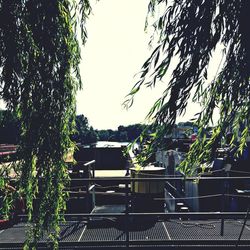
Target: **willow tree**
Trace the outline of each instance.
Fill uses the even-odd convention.
[[[250,86],[249,82],[250,68],[250,37],[248,27],[250,8],[250,2],[246,0],[190,0],[180,1],[150,0],[149,11],[157,16],[155,12],[161,13],[154,25],[159,37],[157,46],[142,67],[139,80],[134,86],[130,93],[129,101],[133,100],[135,94],[144,86],[155,86],[169,72],[172,59],[178,61],[173,71],[170,79],[163,94],[155,103],[149,113],[155,127],[158,128],[156,136],[151,144],[151,149],[157,146],[164,134],[168,133],[176,122],[176,118],[186,111],[188,101],[192,97],[193,101],[201,103],[201,108],[196,121],[199,128],[198,139],[192,146],[190,151],[182,165],[182,170],[190,175],[202,161],[211,159],[215,147],[222,141],[225,134],[229,129],[233,131],[234,136],[231,142],[232,146],[236,146],[238,153],[242,152],[249,132],[250,110]],[[213,81],[209,83],[206,82],[209,63],[218,43],[224,45],[224,63]],[[207,141],[203,132],[212,121],[215,108],[219,108],[220,117],[218,123],[214,125],[212,137]],[[240,143],[234,145],[237,137]],[[158,7],[163,11],[159,12]]]
[[[8,109],[16,113],[21,123],[21,144],[19,150],[21,157],[19,164],[15,169],[20,181],[18,185],[18,192],[25,200],[28,213],[28,217],[33,229],[30,237],[35,245],[42,234],[43,228],[49,232],[55,248],[57,247],[57,239],[59,231],[58,223],[62,219],[61,215],[65,209],[65,194],[64,189],[68,179],[67,168],[63,160],[68,148],[72,146],[70,135],[74,126],[75,100],[76,90],[82,85],[78,66],[80,61],[80,49],[78,40],[79,33],[84,43],[87,35],[83,25],[90,10],[89,0],[57,0],[53,1],[31,0],[0,0],[0,66],[1,70],[0,87],[0,96],[5,102]],[[3,171],[0,179],[1,189],[5,190],[6,202],[3,211],[7,214],[11,195],[6,188],[8,178]]]

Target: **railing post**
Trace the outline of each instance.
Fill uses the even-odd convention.
[[[87,213],[89,214],[91,212],[90,203],[90,197],[89,182],[89,177],[87,181],[86,182],[86,186],[85,184],[86,189],[87,201],[86,200],[87,204]],[[89,222],[90,218],[88,215],[87,220],[87,224]]]
[[[224,204],[225,202],[225,187],[224,185],[223,190],[221,205],[221,212],[224,212],[225,208]],[[224,236],[224,218],[222,214],[221,217],[222,215],[221,220],[221,226],[220,235],[223,236]]]
[[[248,217],[249,213],[250,206],[248,205],[247,211],[245,216],[244,221],[242,226],[241,231],[236,244],[236,246],[237,248],[239,244],[244,230]]]
[[[96,201],[95,197],[96,199],[95,194],[95,185],[92,192],[92,204],[94,209],[96,202]],[[93,168],[92,166],[92,178],[95,178],[95,161],[93,161],[92,164]],[[96,184],[95,182],[94,185]]]
[[[90,183],[91,184],[92,184],[90,179],[95,178],[95,160],[93,160],[85,163],[84,166],[87,170],[87,174],[88,180],[86,182],[86,186],[87,204],[87,209],[88,213],[91,213],[92,210],[95,206],[95,182],[94,184],[94,188],[93,186],[90,191]],[[92,171],[92,177],[91,174],[91,169]],[[90,195],[92,196],[90,199]]]
[[[126,203],[125,218],[125,226],[126,242],[126,248],[129,248],[129,240],[130,242],[129,235],[129,221],[130,217],[129,216],[129,183],[127,179],[126,182],[125,186],[126,194]]]
[[[93,168],[92,166],[92,177],[95,178],[95,160],[92,164]]]

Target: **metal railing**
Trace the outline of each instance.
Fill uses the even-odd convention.
[[[130,177],[118,178],[113,177],[111,178],[91,178],[90,182],[101,182],[105,183],[106,182],[118,181],[122,184],[125,184],[125,206],[126,208],[124,213],[99,213],[97,214],[89,213],[78,215],[81,216],[86,216],[87,218],[110,217],[116,217],[114,218],[124,217],[125,221],[125,232],[126,238],[125,242],[127,247],[132,243],[130,239],[129,232],[129,228],[128,224],[131,217],[151,217],[164,220],[169,219],[190,219],[194,220],[199,219],[220,219],[221,223],[220,231],[220,235],[224,236],[225,219],[244,219],[244,221],[240,235],[236,245],[238,245],[248,216],[249,209],[245,212],[225,212],[223,206],[226,197],[230,197],[230,194],[226,194],[226,189],[220,194],[212,194],[205,197],[179,197],[173,199],[180,200],[195,199],[214,197],[222,197],[222,211],[206,212],[166,212],[156,212],[152,213],[146,212],[130,212],[130,204],[131,199],[134,194],[129,185],[136,182],[153,182],[157,181],[161,182],[164,181],[167,183],[171,181],[192,181],[203,180],[210,181],[219,180],[223,182],[229,182],[233,180],[246,180],[250,181],[250,176],[232,177],[219,176],[211,177],[172,177],[168,177],[162,176],[164,177],[138,178],[128,178]],[[243,196],[236,196],[241,198],[245,198],[249,201],[250,196],[247,195]],[[91,188],[95,190],[95,185],[92,185]],[[89,181],[86,178],[85,181]]]
[[[221,211],[199,212],[167,212],[163,211],[155,212],[133,211],[131,200],[137,195],[132,188],[134,183],[147,182],[164,182],[173,189],[175,188],[170,183],[173,181],[183,181],[181,182],[193,181],[197,182],[202,180],[207,182],[217,180],[223,182],[223,183],[238,180],[250,181],[250,176],[228,177],[222,176],[206,177],[182,177],[166,176],[145,178],[117,177],[95,177],[95,161],[90,161],[92,162],[83,163],[83,166],[88,169],[91,174],[86,178],[71,178],[72,186],[75,182],[79,183],[83,183],[82,187],[85,192],[87,200],[87,213],[71,213],[65,214],[65,220],[74,218],[74,219],[86,221],[88,226],[92,219],[101,218],[110,218],[123,219],[125,239],[124,241],[114,241],[110,242],[105,240],[105,245],[116,245],[129,247],[132,245],[153,245],[155,244],[159,246],[166,245],[182,245],[184,244],[188,246],[203,244],[213,245],[217,244],[221,245],[226,244],[238,246],[241,238],[242,233],[246,224],[245,223],[248,218],[248,214],[249,210],[243,211],[225,211],[223,205],[226,198],[231,196],[240,197],[248,202],[250,197],[250,195],[238,195],[227,193],[225,184],[222,193],[214,194],[210,194],[211,198],[213,196],[221,197],[222,201]],[[193,223],[191,221],[215,219],[220,221],[220,236],[225,236],[225,220],[238,219],[243,219],[242,229],[237,240],[227,239],[214,242],[210,240],[204,240],[193,242],[191,240],[170,240],[166,239],[158,240],[153,239],[145,241],[137,240],[132,240],[130,237],[130,225],[132,220],[139,218],[152,218],[158,221],[174,220],[178,220],[182,222]],[[123,196],[125,208],[124,212],[114,213],[92,213],[96,205],[97,195],[104,195],[104,193],[95,191],[101,186],[102,187],[107,183],[114,183],[124,184],[124,188],[120,191],[120,195]],[[60,246],[80,246],[81,242],[60,242]],[[171,198],[175,201],[191,199],[201,199],[205,197],[177,197]],[[103,242],[89,241],[84,243],[84,245],[102,245]],[[249,240],[241,242],[242,245],[250,246],[250,237]],[[106,196],[114,196],[115,194],[109,194],[105,193]],[[163,201],[165,201],[170,198],[162,197]],[[24,214],[19,217],[22,219],[26,217]],[[161,198],[157,197],[155,199],[161,200]]]

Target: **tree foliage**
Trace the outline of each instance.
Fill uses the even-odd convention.
[[[84,144],[88,144],[97,142],[98,138],[98,134],[97,133],[93,128],[93,127],[89,125],[88,120],[84,115],[77,115],[75,120],[76,125],[75,132],[72,136],[72,140],[78,143]]]
[[[156,101],[149,113],[149,117],[153,118],[154,126],[162,125],[150,149],[157,146],[164,134],[169,133],[175,123],[177,116],[185,113],[188,101],[194,91],[193,101],[201,103],[201,110],[196,121],[199,128],[198,132],[199,138],[192,146],[187,158],[182,164],[182,170],[187,174],[192,174],[197,166],[204,160],[210,160],[217,145],[223,141],[223,137],[228,130],[233,130],[234,138],[238,138],[239,143],[235,145],[231,142],[232,146],[237,146],[238,154],[242,151],[249,133],[250,105],[249,99],[250,93],[249,75],[250,71],[250,38],[247,25],[249,20],[250,4],[249,0],[188,0],[184,1],[176,0],[171,2],[163,0],[151,0],[149,6],[149,12],[155,13],[158,6],[165,10],[158,18],[154,25],[159,35],[159,40],[157,46],[141,69],[140,78],[131,91],[129,102],[133,101],[134,96],[143,85],[153,86],[165,76],[173,59],[178,60],[171,77],[162,96]],[[225,62],[214,81],[206,83],[208,67],[211,57],[219,42],[225,46],[224,52]],[[214,127],[212,137],[208,141],[203,132],[212,121],[214,111],[218,106],[220,114],[219,122]]]
[[[7,144],[19,144],[20,142],[20,123],[14,113],[7,110],[0,110],[0,143]],[[83,115],[77,115],[75,118],[75,131],[71,136],[71,140],[74,142],[83,144],[87,144],[96,142],[98,139],[98,135],[96,131],[93,127],[89,125],[88,119]]]
[[[108,141],[127,142],[131,142],[137,138],[142,132],[145,129],[146,125],[140,124],[135,124],[126,126],[120,125],[118,128],[118,130],[110,130],[112,129],[104,130],[97,130],[98,136],[99,136],[99,140],[104,141]]]
[[[90,10],[89,0],[70,1],[66,0],[48,1],[34,0],[16,1],[0,0],[0,66],[1,70],[0,85],[0,96],[5,102],[8,109],[16,113],[21,123],[21,140],[20,151],[22,158],[17,173],[20,177],[19,192],[25,199],[29,219],[33,228],[31,237],[27,242],[28,246],[30,239],[34,240],[34,245],[42,235],[42,229],[46,229],[54,243],[54,248],[57,248],[57,239],[59,231],[58,223],[62,219],[61,215],[64,211],[66,194],[64,190],[68,178],[67,167],[63,160],[65,154],[72,145],[70,135],[72,131],[75,111],[75,91],[82,85],[78,66],[80,61],[80,50],[77,37],[77,30],[80,25],[83,43],[87,36],[83,25]],[[1,188],[5,187],[7,180],[1,177]]]
[[[16,144],[19,142],[20,138],[20,123],[17,118],[12,112],[5,110],[0,110],[0,136],[1,134],[0,140],[0,144],[8,143],[11,144]]]

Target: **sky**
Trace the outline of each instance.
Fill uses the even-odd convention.
[[[102,0],[92,4],[93,12],[89,19],[87,24],[88,38],[86,45],[82,50],[82,62],[80,66],[83,83],[83,90],[77,93],[77,113],[85,115],[88,119],[90,125],[97,129],[117,129],[119,125],[127,125],[145,122],[145,118],[153,104],[162,94],[170,77],[165,77],[163,82],[158,83],[154,89],[150,88],[145,88],[138,93],[135,99],[133,106],[127,110],[122,106],[126,96],[134,85],[136,81],[135,75],[140,71],[141,67],[150,54],[149,43],[152,32],[144,30],[149,0]],[[184,117],[179,117],[177,121],[187,121],[193,118],[200,109],[198,104],[190,103]],[[216,58],[211,62],[210,73],[211,71],[209,82],[213,78],[218,66],[220,57]]]
[[[148,45],[151,34],[144,31],[145,21],[147,14],[147,0],[102,0],[93,5],[93,14],[90,16],[87,24],[88,38],[86,45],[82,50],[82,62],[80,66],[83,83],[83,90],[78,93],[77,98],[77,114],[83,114],[88,118],[90,125],[97,129],[116,129],[120,125],[128,125],[143,122],[150,108],[156,100],[163,90],[163,86],[154,90],[148,89],[144,90],[136,97],[134,105],[130,109],[126,110],[122,105],[126,96],[136,82],[135,74],[139,72],[142,65],[150,54],[150,50]]]
[[[84,114],[88,119],[90,125],[97,129],[117,129],[119,125],[127,125],[145,122],[145,117],[156,100],[159,98],[166,87],[169,77],[165,77],[163,82],[157,83],[156,88],[145,88],[137,94],[133,106],[127,110],[122,105],[126,96],[130,91],[137,79],[135,75],[140,71],[141,67],[150,54],[149,43],[152,32],[144,30],[148,4],[149,0],[103,0],[99,1],[91,1],[93,10],[87,23],[88,39],[86,44],[82,49],[82,60],[80,65],[81,75],[83,83],[83,89],[77,93],[77,114]],[[178,121],[186,121],[191,119],[199,110],[199,105],[191,103],[188,108],[184,117],[178,118]],[[212,65],[212,72],[215,72],[218,66],[218,58],[216,58]],[[0,107],[4,106],[0,99]]]

